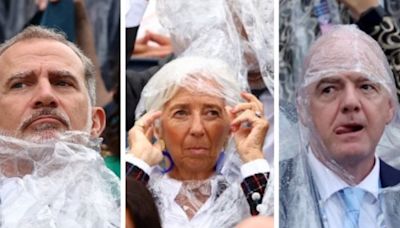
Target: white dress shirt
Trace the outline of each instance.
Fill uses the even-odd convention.
[[[373,168],[369,174],[356,186],[351,186],[344,181],[319,161],[310,150],[307,155],[315,187],[316,186],[319,197],[319,204],[323,222],[326,228],[332,228],[343,227],[343,220],[346,216],[343,207],[343,203],[340,197],[339,191],[347,187],[357,187],[366,191],[361,203],[359,221],[359,228],[373,228],[382,227],[380,218],[381,212],[378,196],[380,179],[379,178],[379,172],[380,168],[379,159],[375,156],[375,163]]]

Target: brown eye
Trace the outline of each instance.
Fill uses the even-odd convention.
[[[187,116],[188,114],[188,112],[184,110],[178,110],[174,112],[173,116],[177,118],[181,118]]]
[[[213,116],[217,117],[221,114],[217,111],[215,110],[210,110],[208,111],[207,112],[208,117],[209,116]]]
[[[363,84],[359,87],[364,91],[369,92],[376,89],[375,88],[373,85],[369,84]]]
[[[324,88],[323,88],[321,92],[323,94],[330,94],[334,92],[335,91],[335,87],[333,86],[328,86]]]
[[[21,89],[27,87],[27,84],[23,82],[15,82],[17,83],[13,83],[10,87],[12,89]]]
[[[59,87],[73,87],[73,84],[66,80],[59,80],[55,82],[54,85],[58,86]]]
[[[215,119],[219,117],[220,117],[220,112],[218,110],[212,109],[208,109],[210,110],[206,110],[205,113],[204,112],[206,118],[210,120]]]

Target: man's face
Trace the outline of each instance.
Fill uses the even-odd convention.
[[[40,140],[52,139],[58,134],[68,130],[78,130],[90,133],[92,125],[92,110],[89,103],[88,91],[85,85],[83,64],[79,58],[68,46],[56,41],[44,39],[31,39],[18,42],[5,51],[0,57],[0,130],[6,134],[10,134],[23,139]]]
[[[319,135],[328,155],[340,164],[347,164],[373,158],[376,146],[382,136],[385,126],[393,117],[393,108],[387,92],[382,86],[356,73],[348,73],[322,79],[309,87],[310,100],[310,112],[312,123],[315,128],[315,133]]]

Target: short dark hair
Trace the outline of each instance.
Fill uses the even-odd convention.
[[[59,31],[56,31],[52,29],[45,28],[38,26],[29,26],[20,33],[0,45],[0,56],[9,48],[18,42],[33,39],[44,39],[57,41],[64,44],[73,50],[74,53],[78,56],[82,63],[84,68],[85,84],[87,88],[90,101],[92,106],[95,105],[96,100],[95,83],[95,69],[90,59],[86,57],[82,50],[78,48],[75,44],[69,41],[65,38],[65,34]]]
[[[131,177],[126,177],[126,207],[134,221],[133,222],[135,226],[139,228],[143,227],[150,228],[161,228],[161,223],[159,213],[151,193],[143,183],[136,180]]]

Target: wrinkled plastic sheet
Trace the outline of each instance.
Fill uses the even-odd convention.
[[[98,151],[91,149],[99,146],[100,141],[92,141],[85,135],[77,133],[72,133],[63,136],[60,140],[41,144],[33,143],[6,136],[0,136],[0,219],[1,227],[31,227],[35,228],[60,227],[120,227],[120,195],[119,180],[111,171],[107,169]]]
[[[324,160],[324,164],[339,176],[347,181],[354,182],[354,177],[349,173],[339,164],[335,160],[322,140],[312,119],[313,115],[310,110],[310,102],[312,98],[319,99],[315,96],[316,86],[321,80],[341,76],[345,77],[349,74],[356,75],[366,79],[369,85],[375,85],[378,89],[373,95],[380,97],[387,97],[394,109],[394,117],[391,122],[387,124],[384,133],[388,138],[386,145],[395,150],[398,143],[398,136],[400,119],[399,115],[399,103],[397,99],[396,90],[391,70],[384,54],[382,50],[376,42],[366,34],[358,29],[353,25],[343,25],[333,27],[332,31],[322,36],[313,44],[304,62],[304,69],[298,86],[297,109],[303,117],[303,121],[299,122],[299,130],[301,138],[301,144],[306,145],[310,144],[314,153],[319,158]],[[357,93],[358,99],[361,103],[371,98],[365,93]],[[356,115],[353,121],[359,121],[361,115]],[[328,100],[327,105],[335,104]],[[333,97],[336,99],[343,99],[341,98]]]
[[[177,59],[165,66],[153,76],[144,89],[136,113],[136,118],[140,117],[145,111],[158,110],[169,100],[174,90],[180,87],[214,96],[223,98],[228,105],[234,105],[240,102],[240,91],[248,90],[247,80],[247,72],[259,67],[264,80],[272,93],[273,89],[272,85],[273,75],[272,69],[273,63],[273,52],[272,48],[273,40],[273,1],[226,1],[222,0],[188,1],[161,0],[156,3],[160,22],[169,32]],[[201,224],[189,224],[195,227],[232,227],[245,218],[250,216],[250,210],[240,185],[242,180],[240,172],[241,161],[235,150],[234,144],[231,140],[225,149],[225,160],[222,167],[218,168],[216,176],[210,180],[214,185],[213,191],[219,192],[218,197],[213,199],[209,210],[202,212],[207,219]],[[173,200],[165,191],[168,187],[168,178],[154,169],[151,175],[149,186],[156,200],[163,224],[175,224],[174,227],[182,227],[188,224],[187,218],[180,213],[175,215],[172,209]],[[273,215],[273,179],[270,178],[263,198],[261,214],[268,215]],[[187,190],[183,193],[200,211],[202,203],[193,198],[193,192]],[[229,76],[240,82],[240,86],[230,83]],[[247,39],[238,30],[242,27],[246,31]],[[187,185],[200,185],[192,182]],[[246,52],[253,55],[245,57]],[[269,177],[273,177],[272,170]]]
[[[193,227],[233,227],[239,223],[244,219],[251,216],[249,207],[239,182],[229,183],[223,175],[217,175],[205,181],[185,181],[181,182],[181,186],[186,185],[199,187],[208,181],[213,188],[203,190],[210,194],[214,192],[210,197],[209,202],[204,203],[197,198],[195,192],[188,188],[180,189],[181,193],[186,197],[188,201],[195,205],[196,209],[199,211],[203,205],[210,205],[207,210],[201,210],[201,217],[205,218],[195,222],[188,221],[188,218],[179,213],[175,213],[172,207],[175,203],[172,199],[169,191],[164,190],[169,188],[171,179],[157,174],[153,173],[148,186],[155,197],[159,213],[164,227],[170,227],[165,224],[174,225],[171,227],[185,227],[189,224]],[[260,215],[273,215],[273,179],[271,178],[268,182],[267,188],[264,195]]]
[[[154,110],[160,110],[163,106],[174,94],[178,88],[184,88],[192,92],[198,92],[224,99],[227,104],[233,106],[241,102],[240,93],[244,88],[234,79],[233,74],[234,74],[229,65],[219,59],[199,57],[181,57],[168,63],[155,74],[146,85],[141,94],[141,98],[136,109],[136,119],[138,119],[143,113]]]
[[[305,61],[305,65],[298,88],[297,105],[297,112],[293,111],[292,105],[283,103],[281,110],[281,133],[290,138],[280,142],[280,226],[285,227],[324,227],[317,194],[317,190],[312,177],[307,157],[307,153],[313,152],[324,159],[323,164],[343,180],[349,183],[353,182],[353,176],[349,173],[331,156],[319,135],[311,119],[310,104],[312,93],[308,90],[320,80],[338,75],[357,74],[382,87],[379,96],[388,96],[392,101],[395,112],[395,117],[386,127],[375,152],[382,160],[398,168],[399,157],[398,152],[400,131],[398,113],[398,104],[391,71],[384,55],[377,43],[364,33],[351,26],[341,26],[335,28],[325,36],[321,37],[311,48]],[[377,220],[389,227],[399,227],[398,217],[399,209],[395,204],[400,194],[399,185],[393,187],[380,189],[378,198],[382,210],[379,214]],[[317,141],[314,145],[310,146],[311,139]],[[291,129],[298,129],[297,133]],[[298,117],[302,117],[301,122]]]
[[[313,11],[314,6],[322,0],[292,1],[294,0],[279,0],[279,28],[280,32],[279,41],[280,53],[279,60],[280,94],[280,98],[290,102],[294,102],[296,96],[295,89],[300,77],[304,59],[311,44],[320,35],[320,31],[318,21]],[[330,20],[332,24],[346,24],[346,18],[343,18],[343,9],[339,8],[337,0],[328,0]]]
[[[280,204],[279,214],[280,222],[280,227],[285,228],[297,227],[318,228],[323,228],[322,222],[316,197],[316,190],[312,183],[312,179],[309,166],[307,162],[305,147],[300,144],[298,126],[298,115],[294,110],[294,105],[283,101],[280,108],[280,139],[280,163],[279,161],[280,194],[279,198]],[[400,217],[399,219],[400,210],[398,203],[400,199],[400,185],[381,189],[380,188],[378,197],[381,202],[382,213],[380,215],[385,224],[389,228],[393,228],[400,227]],[[400,157],[398,153],[398,146],[392,142],[388,136],[384,134],[379,143],[376,152],[379,158],[396,168],[400,170]],[[397,135],[400,136],[400,131],[397,129]]]
[[[179,56],[200,56],[218,58],[223,60],[229,64],[237,75],[238,81],[247,78],[247,71],[257,70],[261,72],[265,83],[273,95],[273,1],[263,1],[257,0],[244,2],[235,0],[225,1],[221,0],[189,1],[161,0],[157,5],[160,22],[169,32],[171,37],[175,53]]]

